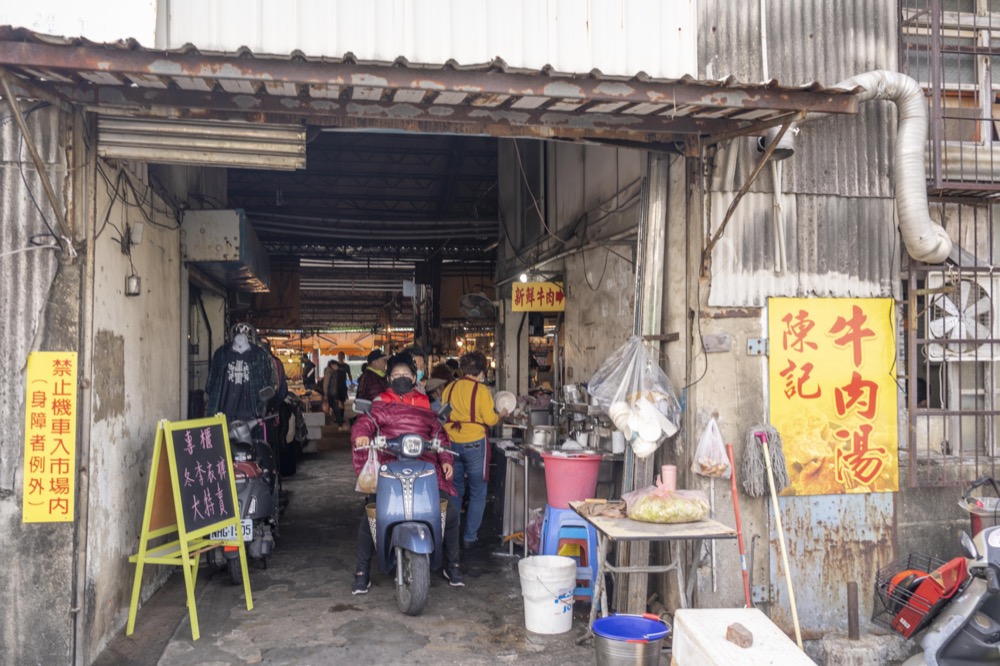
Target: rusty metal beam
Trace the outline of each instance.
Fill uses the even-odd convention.
[[[109,75],[205,78],[210,81],[229,80],[264,84],[278,81],[305,86],[310,85],[414,90],[432,93],[455,91],[488,96],[538,96],[566,100],[668,104],[677,107],[690,105],[721,108],[800,110],[835,113],[855,113],[858,99],[853,94],[844,92],[778,89],[762,85],[725,85],[684,80],[669,82],[630,80],[625,81],[591,77],[552,76],[491,71],[356,64],[318,60],[247,58],[219,55],[167,53],[150,50],[129,50],[93,45],[66,46],[16,41],[20,36],[16,31],[0,28],[0,65],[54,70],[63,72],[96,71]]]
[[[550,111],[544,108],[535,109],[491,108],[468,105],[422,104],[319,99],[307,97],[285,97],[269,95],[237,95],[221,92],[206,92],[114,86],[75,86],[56,84],[51,87],[60,97],[95,111],[105,113],[113,109],[143,115],[204,118],[211,117],[211,112],[221,112],[224,117],[268,116],[283,117],[280,122],[303,121],[316,125],[365,128],[421,129],[424,123],[454,132],[456,124],[471,124],[470,133],[488,132],[501,136],[539,135],[536,128],[543,128],[545,137],[626,139],[665,142],[678,140],[688,135],[739,134],[741,128],[759,127],[761,123],[721,118],[673,117],[665,113],[647,115]]]

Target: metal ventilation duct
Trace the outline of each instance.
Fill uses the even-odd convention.
[[[277,125],[222,121],[199,121],[101,116],[98,121],[98,152],[101,157],[144,161],[150,163],[263,168],[278,170],[304,169],[306,164],[305,128],[297,125]]]

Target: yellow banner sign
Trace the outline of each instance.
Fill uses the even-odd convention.
[[[512,311],[529,312],[561,312],[565,310],[565,298],[562,285],[550,282],[528,282],[524,283],[514,282],[512,289]]]
[[[75,445],[77,402],[77,352],[34,352],[29,354],[27,369],[25,422],[24,485],[22,519],[24,523],[45,522],[72,522],[74,518],[76,455]]]
[[[768,301],[770,421],[781,435],[791,486],[782,493],[788,495],[814,495],[898,491],[897,386],[895,382],[895,316],[893,299],[797,299],[773,298]]]

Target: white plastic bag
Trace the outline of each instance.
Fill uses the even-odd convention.
[[[711,418],[700,439],[691,468],[693,472],[700,475],[710,477],[731,478],[731,468],[722,436],[715,418]]]
[[[379,465],[377,455],[374,448],[369,448],[368,458],[359,475],[355,490],[363,494],[374,494],[377,489],[377,477]]]
[[[661,368],[648,357],[642,337],[634,336],[612,354],[592,377],[588,385],[588,391],[606,412],[616,426],[631,443],[634,452],[639,458],[651,455],[665,438],[677,434],[681,411],[671,383]]]

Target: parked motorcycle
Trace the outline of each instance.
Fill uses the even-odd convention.
[[[1000,663],[1000,525],[983,529],[971,537],[964,531],[960,537],[964,556],[945,562],[921,554],[912,554],[878,571],[875,584],[875,606],[872,621],[909,639],[923,632],[919,640],[922,650],[904,662],[904,666],[965,666]],[[994,480],[984,477],[973,484],[959,504],[974,517],[1000,516],[1000,488]],[[989,483],[998,496],[994,498],[973,498],[970,491]]]
[[[397,606],[403,614],[419,615],[425,607],[430,584],[430,571],[441,565],[446,500],[439,500],[437,473],[434,464],[417,459],[427,450],[438,452],[445,450],[437,436],[430,440],[416,434],[406,434],[387,439],[378,432],[369,446],[377,450],[385,449],[397,455],[397,460],[379,466],[375,510],[369,506],[368,516],[376,551],[379,569],[385,574],[395,570]],[[370,415],[371,401],[355,400],[355,411]]]
[[[268,421],[275,419],[277,414],[246,420],[234,420],[229,423],[229,437],[241,524],[241,533],[249,558],[261,561],[266,569],[267,559],[273,551],[275,538],[278,534],[280,508],[279,504],[280,482],[274,454],[264,437],[253,437],[253,433],[257,428],[266,429]],[[211,563],[220,568],[226,568],[229,576],[234,584],[242,584],[242,575],[237,546],[225,546],[211,550],[208,556]],[[233,527],[212,533],[209,538],[228,539],[236,538]],[[262,407],[273,395],[273,389],[266,388],[261,391],[260,397]]]

